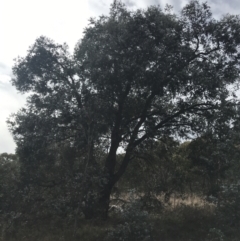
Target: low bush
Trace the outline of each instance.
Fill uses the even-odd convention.
[[[108,231],[108,233],[105,239],[105,241],[123,241],[121,240],[128,241],[148,241],[153,240],[152,237],[152,230],[153,228],[149,222],[149,216],[147,212],[142,210],[142,203],[140,200],[136,200],[130,204],[125,208],[121,214],[122,218],[122,223],[118,225],[114,228]]]

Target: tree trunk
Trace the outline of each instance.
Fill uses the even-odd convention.
[[[110,201],[110,197],[113,186],[114,185],[112,181],[110,181],[106,184],[105,184],[99,192],[88,194],[88,197],[86,201],[85,199],[85,203],[83,208],[83,212],[85,216],[86,219],[107,219],[108,215],[109,205]]]
[[[94,191],[90,191],[90,196],[89,193],[90,188],[85,190],[88,192],[84,207],[83,208],[83,212],[86,219],[91,219],[95,218],[106,219],[108,216],[109,205],[110,201],[110,197],[113,187],[121,177],[124,173],[127,167],[130,160],[131,148],[127,151],[117,173],[114,173],[115,170],[117,150],[119,143],[117,140],[117,143],[113,144],[111,148],[105,164],[105,173],[102,177],[99,177],[99,183],[103,182],[103,184],[99,185]]]

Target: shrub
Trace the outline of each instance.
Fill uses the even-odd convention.
[[[152,240],[151,236],[152,230],[152,226],[149,224],[148,219],[148,214],[146,211],[142,211],[142,205],[141,201],[137,200],[135,200],[125,208],[121,214],[123,219],[123,224],[119,224],[115,229],[109,231],[104,241],[148,241]]]

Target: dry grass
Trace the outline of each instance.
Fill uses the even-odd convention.
[[[180,198],[175,195],[173,195],[170,199],[169,201],[170,205],[172,208],[176,208],[183,205],[193,207],[200,207],[209,209],[213,211],[215,210],[216,206],[216,205],[207,201],[201,197],[197,195],[189,195],[183,198]]]
[[[194,207],[205,208],[209,211],[214,211],[216,207],[216,205],[207,201],[202,197],[198,195],[194,194],[184,195],[184,196],[176,194],[173,194],[167,203],[164,200],[164,195],[153,196],[158,200],[158,201],[162,203],[167,210],[172,210],[179,207],[184,206]],[[135,194],[124,193],[117,197],[113,196],[111,198],[111,205],[116,205],[123,206],[131,201],[135,199],[143,198],[144,197],[144,193],[133,193]]]

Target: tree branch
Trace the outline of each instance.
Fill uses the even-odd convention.
[[[201,106],[207,106],[205,105],[213,106],[212,104],[204,103],[200,104],[196,104],[189,107],[185,109],[182,109],[177,112],[174,114],[168,117],[163,120],[158,124],[156,125],[154,129],[157,130],[163,127],[163,125],[177,117],[184,113],[193,109],[196,107]],[[134,147],[135,147],[141,143],[143,141],[150,136],[149,133],[146,133],[145,135],[140,138],[136,141],[134,143]]]

